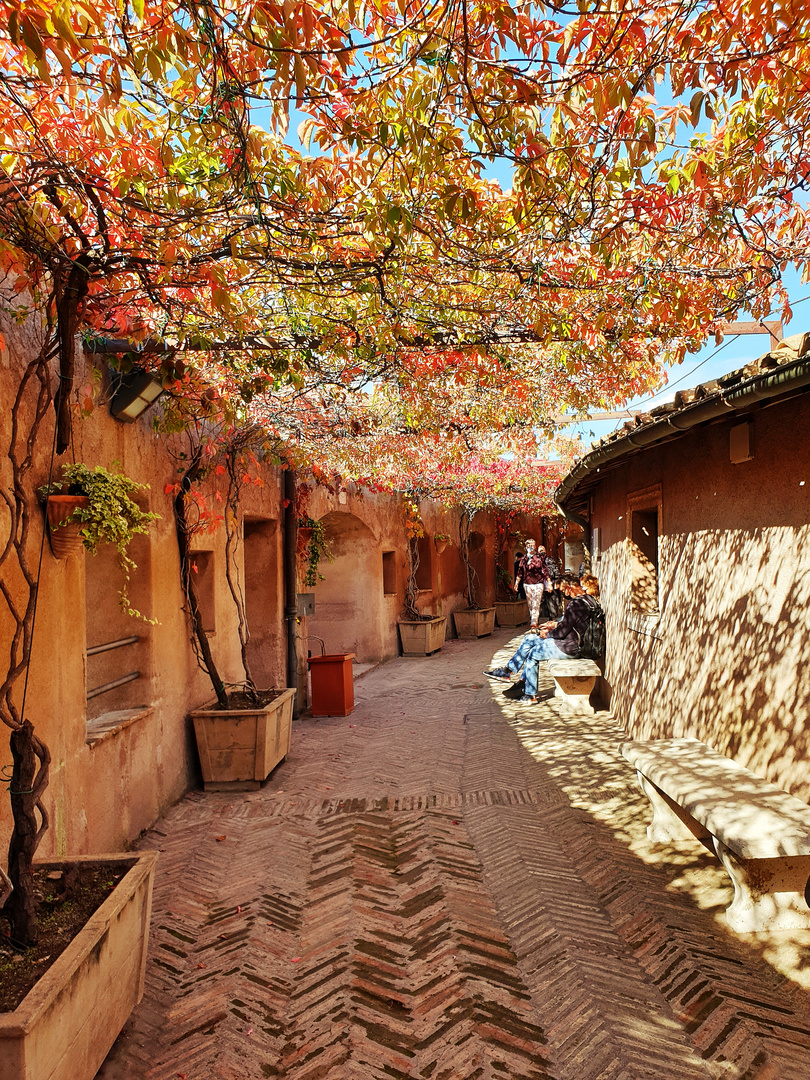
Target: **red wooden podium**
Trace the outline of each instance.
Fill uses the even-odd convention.
[[[311,711],[313,716],[347,716],[353,711],[354,703],[352,661],[355,656],[354,652],[319,656],[307,658],[311,673]]]

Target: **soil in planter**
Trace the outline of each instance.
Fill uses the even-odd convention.
[[[42,976],[58,958],[129,870],[129,866],[119,863],[114,866],[90,863],[62,870],[39,868],[34,871],[35,886],[39,903],[39,941],[21,954],[10,945],[8,923],[0,920],[0,1013],[13,1011]]]
[[[281,695],[285,691],[273,689],[267,690],[257,690],[254,695],[246,691],[229,692],[227,710],[252,710],[263,708]],[[222,709],[221,705],[216,703],[210,707],[216,709]]]

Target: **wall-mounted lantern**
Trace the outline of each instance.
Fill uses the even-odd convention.
[[[110,412],[113,417],[124,423],[133,423],[164,393],[162,383],[151,374],[139,369],[134,369],[127,373],[112,373],[114,391],[110,406]]]

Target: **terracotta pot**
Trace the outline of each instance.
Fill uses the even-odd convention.
[[[131,868],[68,946],[13,1012],[0,1013],[0,1080],[93,1080],[129,1015],[142,996],[156,852],[144,852],[140,854],[88,856],[37,865],[61,869],[75,863],[125,865]]]
[[[449,540],[434,540],[436,550],[439,555],[445,551],[449,544]]]
[[[298,527],[297,531],[296,548],[298,557],[303,559],[307,556],[310,543],[312,539],[313,531],[312,527]]]
[[[84,549],[80,534],[81,523],[67,521],[75,509],[89,505],[89,500],[86,496],[64,495],[48,495],[46,508],[48,532],[52,553],[56,558],[61,559],[79,553]]]
[[[191,712],[199,754],[205,790],[221,791],[236,790],[257,790],[273,769],[287,754],[290,748],[292,715],[296,691],[286,688],[264,707],[223,710],[215,707],[215,700]]]

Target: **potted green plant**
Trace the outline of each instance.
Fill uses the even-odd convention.
[[[61,559],[82,547],[94,555],[102,542],[110,543],[116,548],[124,580],[119,596],[119,604],[124,612],[136,618],[144,618],[130,603],[128,593],[130,576],[136,565],[128,553],[129,545],[136,535],[146,533],[158,514],[142,510],[131,496],[149,488],[116,470],[110,471],[100,465],[91,467],[83,463],[63,464],[61,480],[45,485],[38,490],[46,501],[48,528],[53,554]]]
[[[326,540],[324,526],[322,522],[307,516],[299,518],[297,535],[298,541],[297,549],[300,557],[306,559],[306,569],[304,573],[303,584],[309,587],[314,587],[324,578],[319,569],[320,563],[324,559],[332,562],[332,556]]]
[[[451,540],[451,537],[447,534],[438,532],[440,533],[435,533],[433,539],[437,554],[441,555],[445,551]]]

